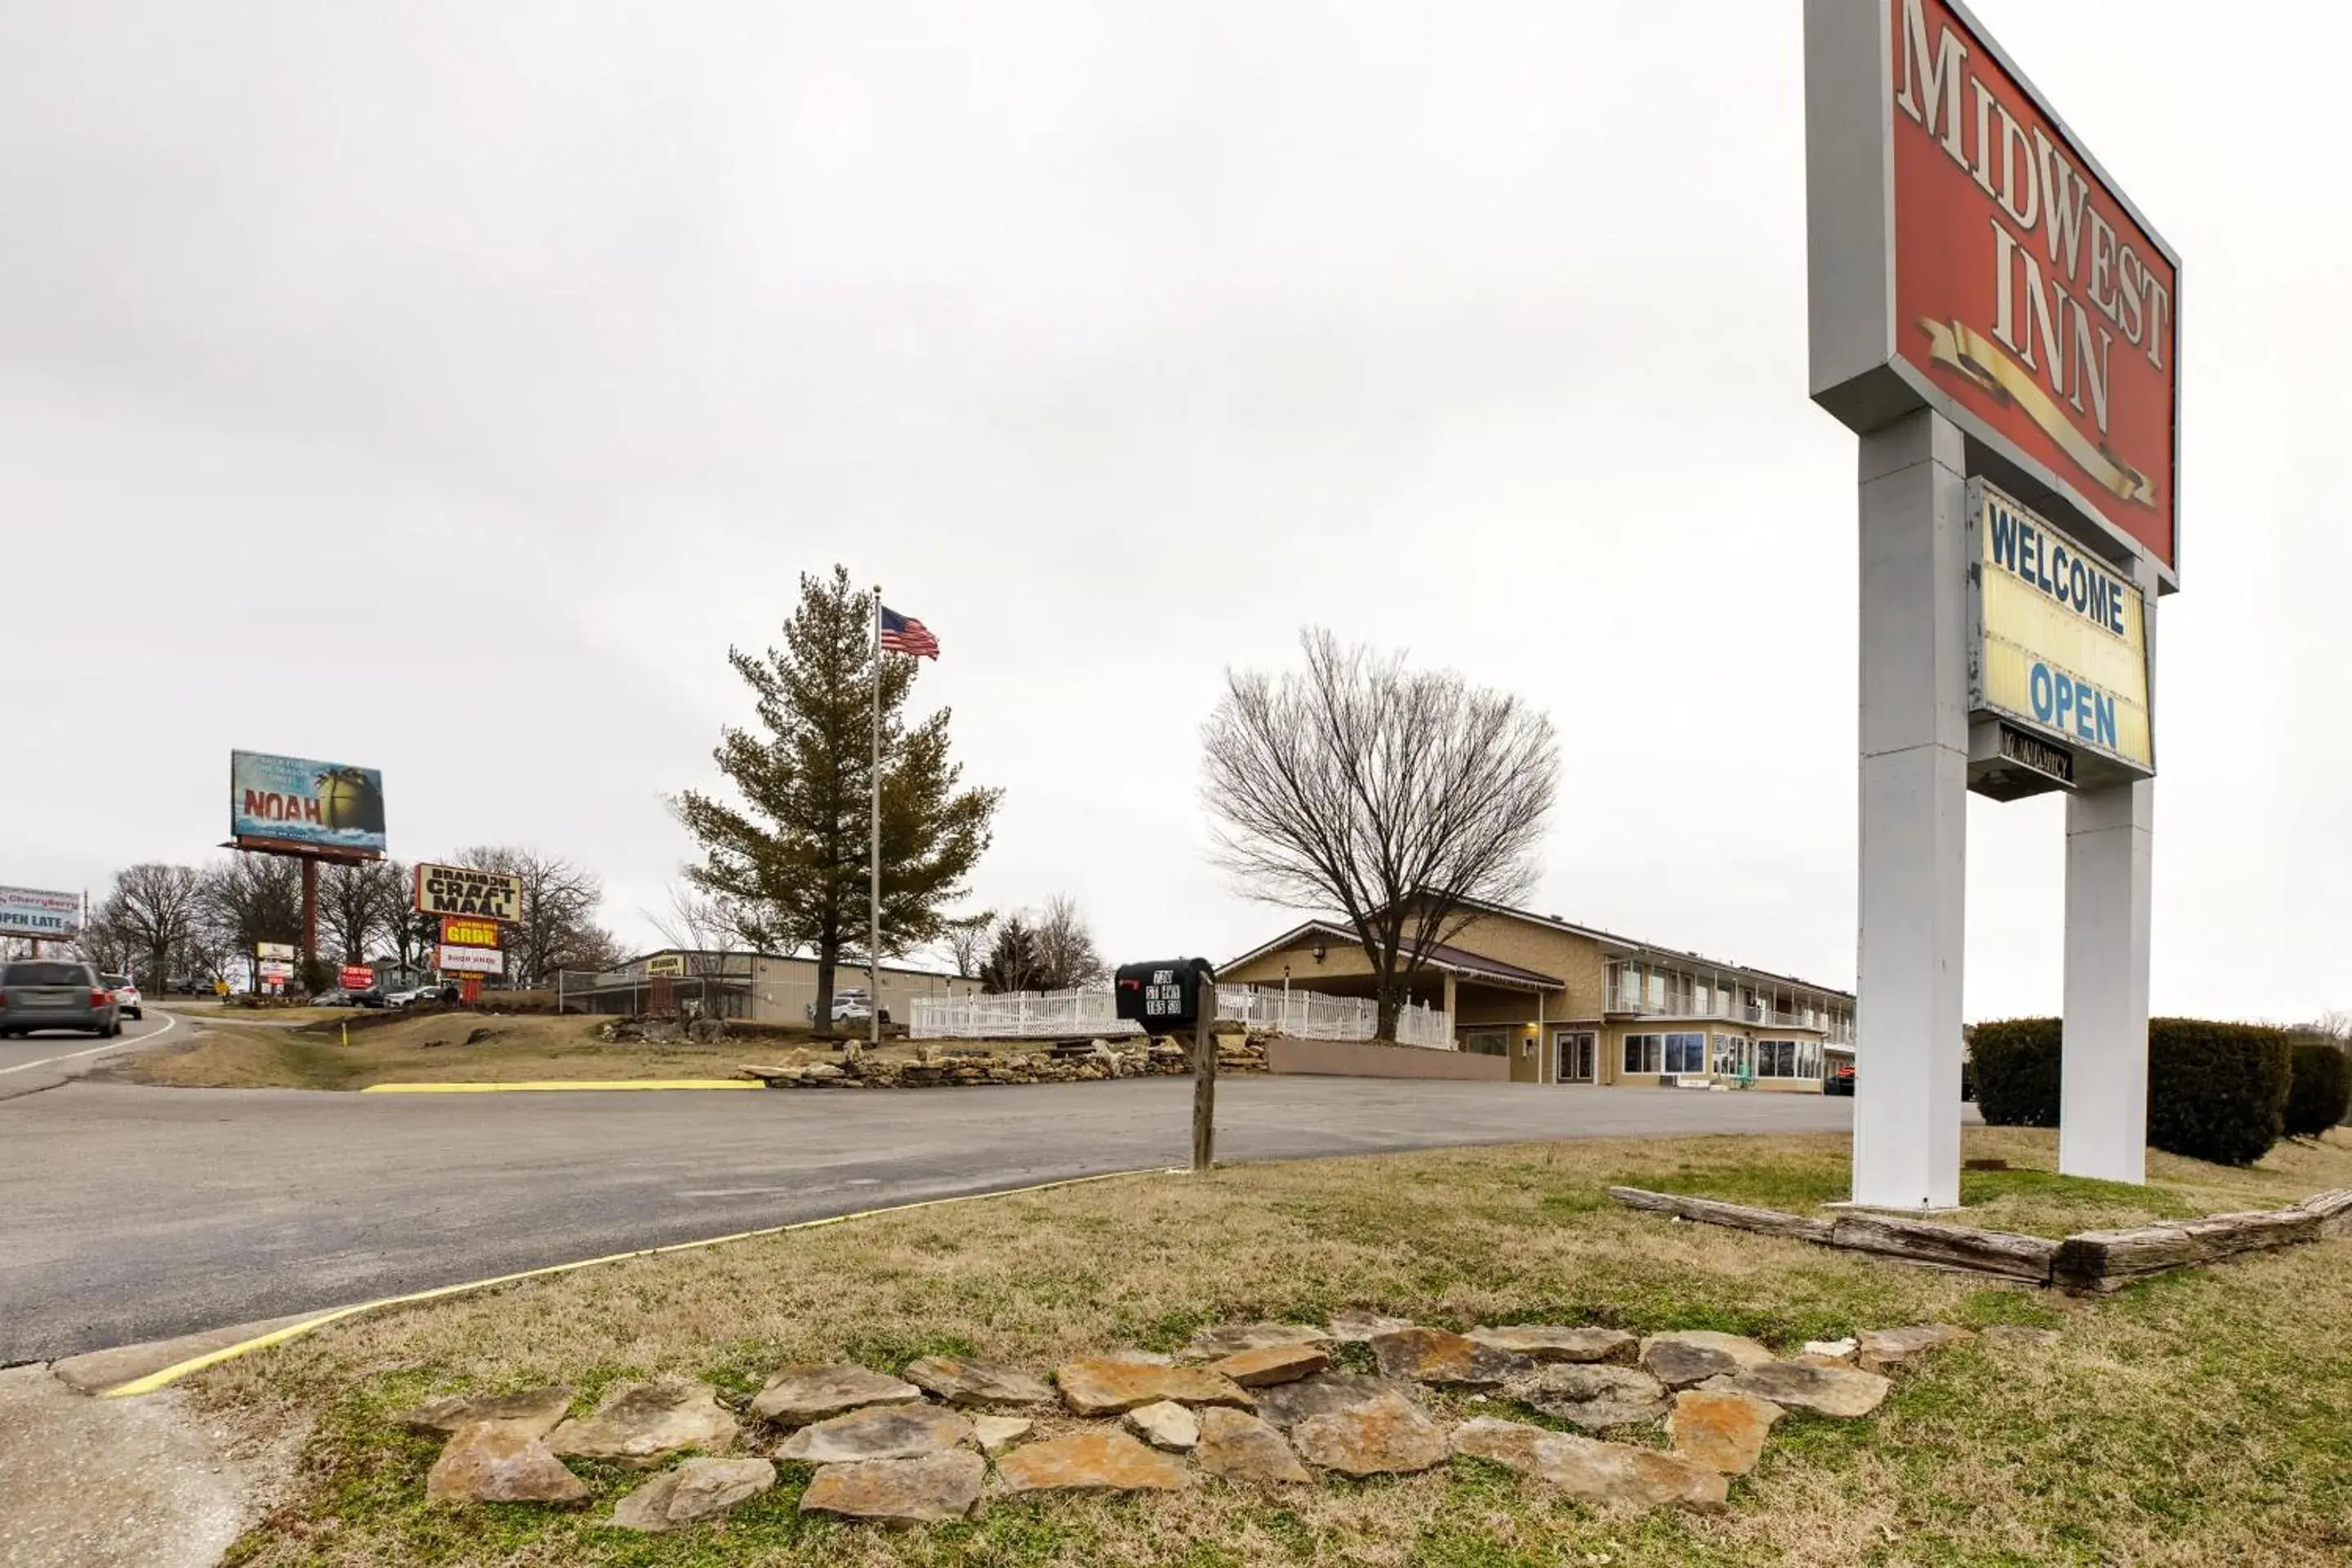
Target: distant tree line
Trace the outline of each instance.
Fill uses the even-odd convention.
[[[182,980],[208,984],[239,972],[261,942],[298,944],[301,935],[301,871],[294,858],[237,852],[203,866],[148,861],[121,869],[95,910],[79,943],[85,957],[105,971],[135,973],[150,987]],[[601,879],[562,858],[516,846],[476,846],[449,857],[454,863],[516,876],[523,888],[522,918],[506,931],[507,984],[526,989],[551,983],[558,969],[601,970],[614,967],[623,958],[614,937],[596,920],[603,895]],[[439,938],[438,919],[414,910],[414,870],[400,861],[386,859],[362,864],[322,864],[319,879],[318,955],[325,963],[390,963],[409,971],[424,967]]]

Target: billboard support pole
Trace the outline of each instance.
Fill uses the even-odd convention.
[[[2062,1173],[2137,1184],[2145,1183],[2148,1060],[2153,781],[2139,780],[2069,795],[2066,815],[2066,879],[2059,1167]],[[2152,680],[2158,602],[2155,568],[2143,557],[2137,565]]]
[[[318,858],[314,856],[300,857],[301,877],[302,984],[307,987],[317,963],[318,923]]]
[[[1968,757],[1966,458],[1960,430],[1933,410],[1919,410],[1860,438],[1860,834],[1856,1037],[1868,1044],[1867,1069],[1857,1075],[1853,1119],[1852,1201],[1858,1205],[1919,1210],[1958,1205],[1966,792]]]

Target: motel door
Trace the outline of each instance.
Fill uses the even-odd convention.
[[[1590,1030],[1562,1030],[1555,1032],[1556,1081],[1561,1083],[1593,1083],[1596,1079],[1597,1054],[1597,1032]]]

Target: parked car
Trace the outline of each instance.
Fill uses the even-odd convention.
[[[331,987],[313,994],[309,1001],[310,1005],[321,1007],[352,1006],[352,994],[341,987]]]
[[[138,987],[128,974],[101,974],[100,983],[113,994],[120,1016],[137,1020],[143,1018],[143,998]]]
[[[385,994],[379,988],[370,987],[348,993],[348,1005],[358,1008],[384,1008],[387,1004]]]
[[[0,1037],[24,1035],[39,1029],[75,1029],[107,1037],[121,1034],[120,1013],[114,995],[92,966],[78,961],[40,959],[12,962],[0,970]]]
[[[871,1006],[866,992],[861,988],[850,988],[836,992],[833,999],[830,1016],[833,1024],[855,1023],[863,1024],[871,1021]],[[813,1022],[815,1017],[815,1005],[813,1001],[804,1009],[804,1015]],[[881,1021],[887,1025],[892,1020],[886,1008],[881,1014]]]
[[[1823,1093],[1831,1095],[1853,1096],[1854,1092],[1855,1067],[1850,1064],[1833,1068],[1824,1079]]]

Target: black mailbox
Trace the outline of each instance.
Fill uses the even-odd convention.
[[[1117,970],[1114,989],[1117,1018],[1139,1024],[1147,1034],[1168,1034],[1192,1027],[1200,1021],[1204,1002],[1212,1017],[1214,1014],[1214,971],[1205,959],[1190,958],[1123,964]]]

